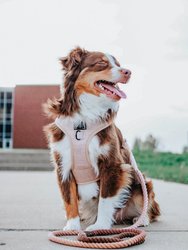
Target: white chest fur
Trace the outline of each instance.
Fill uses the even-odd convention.
[[[62,172],[63,176],[62,177],[62,181],[64,181],[68,179],[72,165],[71,149],[69,140],[66,135],[63,139],[57,142],[51,143],[50,146],[52,152],[58,152],[62,157]],[[92,167],[93,167],[96,174],[99,175],[99,169],[97,164],[99,155],[104,155],[108,154],[109,149],[109,145],[106,144],[102,146],[99,145],[99,140],[97,136],[94,136],[91,141],[88,148],[90,160]],[[80,196],[82,200],[87,201],[91,199],[92,198],[97,196],[99,191],[98,186],[96,182],[95,182],[88,184],[84,184],[78,185],[78,189],[79,195]]]

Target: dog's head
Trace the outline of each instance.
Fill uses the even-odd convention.
[[[104,95],[113,100],[117,101],[121,98],[125,98],[126,96],[124,92],[119,89],[118,83],[127,83],[131,75],[131,71],[127,69],[121,67],[119,62],[113,56],[99,52],[91,52],[84,50],[80,48],[76,48],[70,52],[68,56],[61,59],[62,66],[65,72],[65,91],[68,86],[72,83],[78,97],[84,93],[89,93],[99,97]]]
[[[76,112],[80,112],[80,104],[85,97],[88,103],[94,101],[96,106],[97,101],[101,105],[108,103],[110,106],[110,103],[116,103],[122,98],[126,98],[125,93],[119,88],[118,83],[127,83],[131,75],[130,70],[121,67],[119,62],[113,56],[99,52],[91,52],[77,47],[70,52],[67,56],[60,59],[61,65],[62,63],[64,73],[63,96],[61,100],[59,100],[59,105],[56,104],[56,109],[59,108],[59,113],[66,115],[71,115]]]

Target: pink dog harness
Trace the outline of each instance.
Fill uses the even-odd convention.
[[[95,172],[90,161],[88,149],[89,149],[89,144],[92,138],[99,132],[112,124],[109,122],[103,122],[97,121],[94,123],[90,123],[86,124],[82,122],[77,126],[71,121],[66,120],[61,117],[58,118],[56,118],[55,123],[65,134],[69,139],[71,147],[72,162],[72,171],[78,185],[79,184],[85,184],[94,182],[98,180],[99,180],[99,178]]]

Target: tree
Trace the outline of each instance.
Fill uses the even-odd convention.
[[[143,150],[155,151],[157,148],[159,143],[157,139],[155,138],[150,134],[146,137],[146,139],[142,144]]]
[[[156,139],[153,135],[149,134],[143,142],[140,138],[135,138],[135,140],[133,146],[133,150],[136,151],[155,151],[157,148],[159,143],[158,139]]]
[[[183,149],[183,153],[188,153],[188,146],[184,146]]]
[[[140,138],[135,138],[135,140],[133,146],[133,151],[140,151],[141,149],[142,142]]]

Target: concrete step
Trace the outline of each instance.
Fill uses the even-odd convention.
[[[11,150],[1,150],[0,153],[0,170],[22,170],[39,171],[37,170],[44,171],[48,171],[53,169],[53,167],[50,161],[50,157],[49,150],[45,150],[21,149],[15,149]]]
[[[50,158],[50,156],[49,155],[45,156],[35,155],[28,156],[22,155],[16,156],[18,155],[5,156],[5,154],[2,158],[0,154],[0,164],[2,163],[17,162],[15,163],[25,162],[23,163],[32,162],[36,162],[34,163],[43,162],[47,162],[45,163],[49,162]]]
[[[27,170],[30,171],[48,171],[53,170],[53,166],[49,163],[45,164],[41,163],[12,163],[8,162],[10,163],[5,163],[1,165],[0,166],[0,170],[11,170],[20,171],[18,170],[23,171]]]

